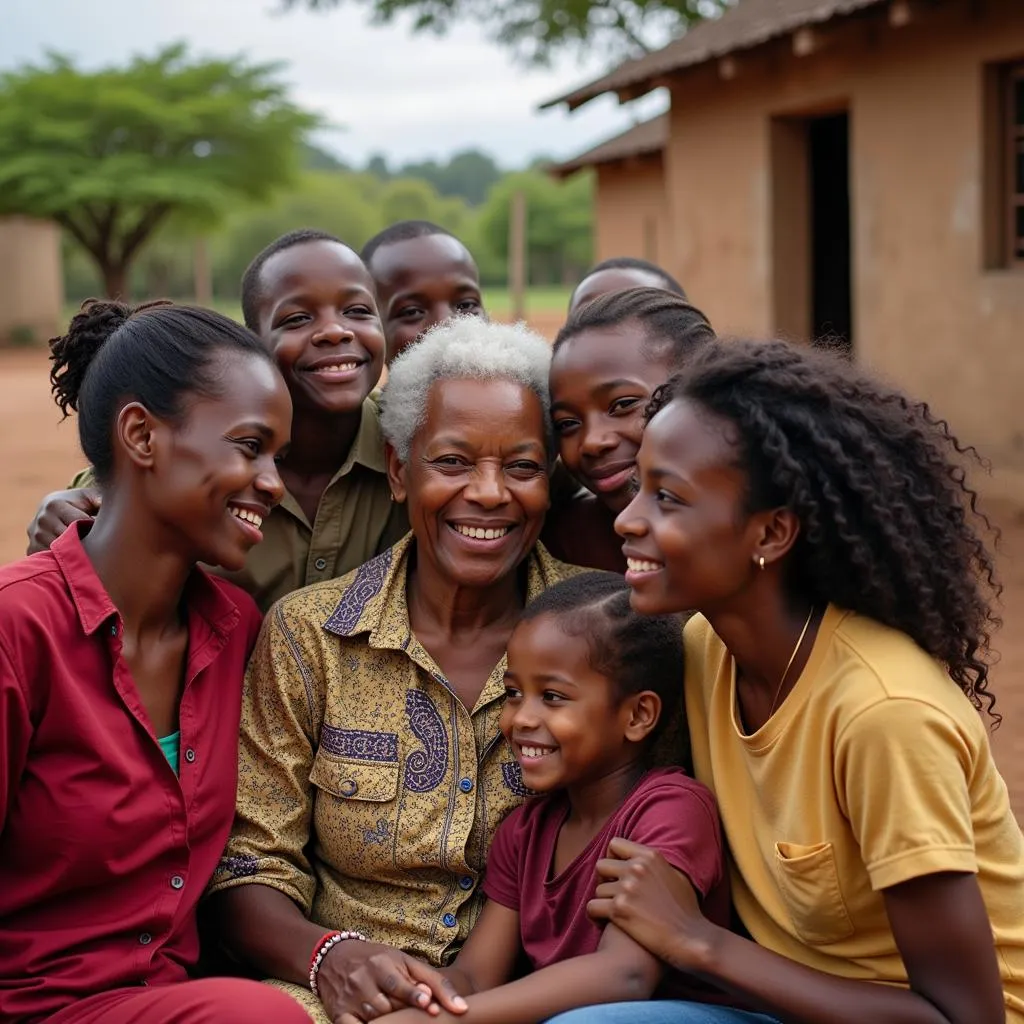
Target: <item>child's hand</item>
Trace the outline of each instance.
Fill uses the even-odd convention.
[[[593,918],[612,922],[660,959],[680,970],[698,971],[705,957],[714,927],[702,915],[694,889],[686,877],[667,863],[659,852],[621,838],[614,838],[609,844],[608,857],[598,862],[597,873],[601,881],[588,905],[588,912]]]

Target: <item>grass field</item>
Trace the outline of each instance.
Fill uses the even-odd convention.
[[[549,315],[566,313],[572,289],[561,287],[539,287],[528,290],[526,298],[526,311],[528,316],[536,314]],[[511,297],[508,289],[485,289],[484,294],[485,307],[492,315],[500,317],[509,315],[511,310]]]

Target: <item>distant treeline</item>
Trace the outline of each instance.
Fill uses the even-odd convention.
[[[548,177],[539,161],[523,171],[504,171],[487,155],[473,149],[455,154],[446,162],[427,161],[391,168],[383,156],[373,156],[362,169],[351,168],[324,150],[306,146],[305,169],[295,186],[264,207],[237,209],[206,242],[214,293],[218,300],[236,299],[241,275],[252,257],[273,238],[293,228],[312,227],[331,232],[357,248],[383,227],[403,218],[436,221],[462,239],[476,255],[485,285],[499,287],[506,284],[509,212],[512,195],[520,190],[527,196],[529,281],[533,285],[559,285],[575,281],[592,257],[592,181],[587,173],[563,183]],[[132,296],[191,297],[195,292],[195,234],[187,225],[168,225],[141,254],[131,276]],[[100,291],[95,270],[76,247],[67,245],[65,265],[67,299],[75,301]]]

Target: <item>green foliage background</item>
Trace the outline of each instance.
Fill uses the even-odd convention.
[[[320,149],[304,147],[305,168],[289,187],[267,202],[236,205],[207,236],[216,298],[229,303],[238,297],[240,279],[249,261],[262,247],[286,231],[311,226],[335,234],[358,250],[372,235],[397,219],[424,219],[437,222],[464,241],[477,258],[484,284],[499,289],[507,283],[508,221],[512,194],[521,189],[527,196],[529,277],[531,286],[553,289],[575,283],[592,258],[592,179],[583,173],[564,183],[552,179],[540,166],[517,172],[502,172],[487,156],[473,151],[455,154],[449,161],[410,165],[391,171],[382,157],[371,158],[365,170],[353,170]],[[141,253],[132,270],[130,287],[133,298],[152,297],[190,298],[194,294],[193,257],[196,234],[194,226],[169,222]],[[76,302],[102,289],[96,269],[70,238],[65,249],[65,283],[68,300]],[[461,173],[468,165],[475,173]]]
[[[202,241],[215,299],[229,303],[237,299],[242,272],[256,253],[280,234],[306,226],[333,233],[357,249],[383,227],[404,219],[435,221],[463,240],[478,259],[484,284],[498,287],[506,281],[509,209],[517,190],[527,195],[529,284],[555,287],[575,281],[591,258],[591,182],[584,174],[565,184],[554,180],[538,165],[507,173],[485,154],[473,149],[392,169],[383,155],[373,155],[361,170],[308,143],[308,135],[324,121],[291,103],[277,65],[248,63],[244,58],[194,58],[182,43],[119,66],[86,71],[60,55],[0,75],[0,214],[19,214],[55,220],[65,233],[66,295],[71,302],[99,293],[133,298],[191,298],[196,292],[197,241]]]

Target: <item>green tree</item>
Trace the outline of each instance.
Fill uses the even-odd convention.
[[[333,234],[357,249],[381,227],[380,196],[384,185],[367,175],[313,171],[302,174],[291,188],[272,203],[238,210],[214,244],[214,289],[218,296],[238,296],[242,274],[255,255],[274,239],[289,231],[305,228],[312,228]]]
[[[379,153],[374,153],[368,160],[366,166],[366,173],[371,175],[383,181],[390,180],[391,175],[386,156]]]
[[[338,171],[346,171],[350,169],[347,164],[328,151],[308,143],[302,146],[302,159],[303,169],[313,171],[333,170]]]
[[[604,49],[615,59],[638,55],[660,46],[698,21],[716,16],[737,0],[283,0],[284,6],[329,9],[345,2],[357,2],[369,8],[374,22],[389,23],[399,15],[411,13],[414,31],[432,31],[443,34],[455,25],[470,19],[482,25],[491,38],[514,51],[520,58],[533,63],[547,63],[554,54],[565,49]]]
[[[420,178],[431,183],[441,196],[462,198],[471,205],[476,206],[482,204],[489,190],[502,176],[501,170],[490,156],[477,150],[467,150],[455,154],[444,165],[432,160],[420,163],[408,163],[399,171],[402,177]]]
[[[175,45],[150,58],[137,58],[124,68],[82,72],[64,57],[53,55],[41,66],[29,66],[0,76],[0,212],[54,219],[94,259],[108,296],[126,295],[130,266],[157,229],[171,220],[209,229],[240,199],[261,200],[292,178],[301,158],[300,141],[319,120],[289,103],[274,65],[252,65],[240,59],[191,60],[184,45]]]
[[[527,249],[530,283],[555,285],[574,282],[592,259],[592,176],[585,174],[577,175],[561,183],[536,169],[507,175],[495,185],[480,213],[479,238],[487,253],[485,260],[505,259],[508,250],[511,197],[518,192],[524,193],[527,209]]]

